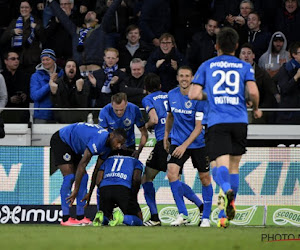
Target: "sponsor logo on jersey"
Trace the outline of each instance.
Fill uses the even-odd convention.
[[[153,96],[153,100],[162,99],[167,99],[168,97],[168,95],[158,95],[154,97]]]
[[[243,68],[243,64],[241,63],[236,63],[224,61],[219,61],[217,62],[211,62],[210,64],[210,68],[216,67],[223,68]]]
[[[95,152],[95,153],[99,152],[97,150],[97,147],[95,143],[92,144],[93,149]]]

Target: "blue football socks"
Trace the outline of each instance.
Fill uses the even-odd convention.
[[[182,182],[181,182],[183,190],[183,196],[190,200],[191,201],[198,207],[200,207],[201,203],[202,205],[203,203],[200,199],[188,185]]]
[[[211,184],[207,186],[203,186],[202,184],[202,195],[204,203],[203,214],[202,218],[210,219],[209,218],[211,212],[212,204],[213,191],[212,184]]]
[[[60,190],[61,200],[61,206],[63,214],[64,215],[69,215],[70,213],[70,209],[69,205],[66,200],[67,197],[70,196],[71,192],[72,185],[74,181],[75,177],[75,175],[74,174],[70,174],[63,177],[63,182]]]
[[[154,187],[153,182],[144,182],[146,183],[142,184],[144,191],[145,201],[146,199],[147,204],[149,207],[151,215],[156,214],[158,214],[156,203],[155,196],[155,191]]]
[[[177,181],[171,182],[169,182],[171,187],[171,192],[172,190],[173,197],[177,206],[179,214],[181,214],[181,213],[187,216],[188,216],[188,213],[184,202],[183,195],[184,192],[183,191],[182,183],[178,180]]]
[[[138,217],[134,215],[124,215],[124,219],[123,224],[130,226],[141,226],[143,225],[143,221]]]
[[[234,199],[236,199],[236,196],[238,192],[239,184],[239,174],[230,174],[230,181],[231,187],[234,192]]]
[[[219,181],[219,185],[222,189],[225,194],[226,194],[229,189],[231,189],[230,180],[229,172],[227,168],[224,166],[219,166],[217,172],[217,180]]]
[[[101,189],[97,188],[96,198],[97,202],[97,211],[101,210],[100,209],[100,190]]]
[[[86,203],[86,201],[81,201],[85,196],[87,194],[87,190],[88,174],[85,174],[82,178],[79,189],[76,200],[77,200],[76,212],[77,216],[77,217],[85,215],[84,214],[84,207]]]
[[[219,168],[215,167],[213,168],[212,169],[212,173],[213,179],[217,185],[219,185],[219,181],[217,176],[218,174],[217,175],[218,171],[218,169]]]

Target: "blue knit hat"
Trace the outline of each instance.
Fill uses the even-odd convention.
[[[48,57],[55,61],[56,61],[56,55],[54,51],[55,50],[49,49],[45,49],[41,52],[40,59],[42,59],[44,57]]]

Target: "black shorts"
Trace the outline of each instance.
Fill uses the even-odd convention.
[[[193,149],[187,149],[181,158],[179,159],[175,157],[171,156],[176,147],[179,147],[176,145],[171,145],[170,148],[168,158],[168,163],[172,163],[176,164],[181,167],[180,168],[180,172],[181,172],[184,164],[188,159],[190,156],[194,168],[195,168],[200,172],[207,172],[210,170],[208,157],[207,156],[206,149],[205,147]]]
[[[225,123],[221,124],[217,124],[209,128],[208,129],[207,144],[208,156],[211,161],[215,160],[219,156],[230,154],[228,155],[238,156],[243,154],[246,152],[247,136],[247,124],[243,123]]]
[[[137,215],[137,213],[141,210],[138,203],[137,204],[137,199],[132,197],[132,194],[130,189],[124,186],[120,185],[108,185],[110,186],[105,186],[100,188],[99,190],[100,202],[99,207],[106,217],[110,218],[115,207],[119,207],[122,211],[124,214],[133,215]]]
[[[168,154],[166,150],[164,149],[163,140],[159,141],[157,141],[155,146],[148,157],[147,161],[146,162],[146,167],[149,167],[156,170],[166,172],[167,168],[167,160]]]
[[[59,131],[58,131],[52,135],[50,142],[51,149],[54,161],[55,166],[66,164],[73,164],[76,168],[83,155],[77,154],[73,151],[69,145],[62,141],[59,135]]]

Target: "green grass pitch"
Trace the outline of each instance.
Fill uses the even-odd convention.
[[[6,250],[17,249],[23,250],[48,249],[65,249],[63,250],[72,249],[94,249],[108,250],[115,249],[119,250],[123,249],[134,250],[159,250],[168,249],[173,250],[177,249],[184,250],[201,249],[205,250],[210,249],[232,249],[236,250],[243,249],[258,249],[287,250],[300,249],[300,241],[282,241],[272,242],[262,241],[262,234],[270,234],[268,235],[282,234],[293,235],[298,238],[300,233],[300,229],[295,227],[269,227],[263,228],[234,226],[224,229],[214,227],[208,228],[200,228],[195,226],[177,227],[164,226],[160,227],[130,227],[126,226],[110,227],[94,227],[90,226],[84,227],[63,227],[59,225],[37,225],[0,225],[0,249]]]

